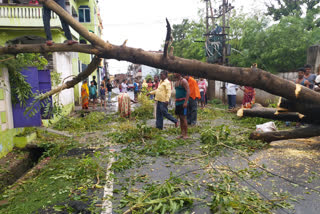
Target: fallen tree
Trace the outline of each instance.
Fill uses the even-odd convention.
[[[255,132],[251,133],[249,138],[255,140],[261,140],[267,142],[290,139],[303,138],[308,138],[318,136],[320,135],[320,126],[308,126],[310,127],[303,128],[299,128],[292,130],[281,131],[263,132],[265,133]]]
[[[126,46],[126,41],[120,46],[113,45],[104,41],[93,33],[91,33],[62,8],[52,0],[41,0],[46,6],[55,12],[83,37],[92,43],[89,45],[76,44],[71,46],[66,44],[55,44],[50,47],[44,44],[32,45],[12,45],[5,47],[0,47],[0,54],[36,53],[61,52],[79,52],[93,54],[100,58],[123,60],[138,64],[142,64],[161,69],[168,70],[171,72],[182,73],[198,77],[203,77],[212,80],[218,80],[233,83],[240,85],[246,85],[261,89],[275,95],[283,97],[294,103],[306,103],[309,105],[320,105],[320,94],[305,87],[283,79],[260,69],[252,68],[228,67],[215,64],[210,64],[195,60],[183,59],[172,55],[173,47],[168,55],[171,37],[169,33],[171,29],[168,21],[167,24],[167,34],[164,54],[159,54],[145,51],[141,49],[131,48]],[[43,98],[58,92],[64,89],[72,87],[81,81],[86,76],[91,74],[87,70],[85,74],[81,73],[66,85],[59,86],[58,89],[54,89],[43,96]],[[300,108],[298,113],[307,114],[308,112],[304,108]]]
[[[266,108],[260,105],[261,104],[256,104],[250,109],[239,109],[237,113],[238,118],[239,117],[260,117],[268,119],[284,121],[300,122],[309,123],[320,123],[320,114],[316,117],[309,117],[301,114],[297,112],[285,112],[281,113],[275,108]]]

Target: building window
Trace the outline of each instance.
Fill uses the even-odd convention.
[[[79,9],[79,22],[90,22],[90,8],[87,6],[80,6]]]

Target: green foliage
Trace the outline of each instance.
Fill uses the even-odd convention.
[[[254,213],[271,213],[273,209],[281,207],[291,207],[288,203],[281,201],[278,203],[274,203],[271,201],[264,199],[257,193],[247,188],[242,186],[236,181],[234,177],[226,173],[220,173],[219,181],[208,185],[208,189],[214,194],[211,198],[211,202],[208,203],[212,212],[217,213]]]
[[[185,58],[190,59],[196,59],[201,61],[205,61],[205,53],[204,42],[196,42],[199,41],[203,41],[204,39],[203,35],[206,31],[204,22],[202,20],[198,23],[194,22],[195,21],[190,22],[188,19],[184,19],[181,24],[177,24],[173,25],[172,30],[173,40],[174,38],[172,45],[174,48],[174,55]]]
[[[248,67],[253,63],[257,63],[259,68],[269,71],[273,73],[280,72],[291,71],[304,65],[306,60],[307,48],[312,45],[320,41],[319,28],[309,28],[307,18],[305,18],[298,16],[287,16],[280,19],[278,23],[272,23],[270,19],[260,14],[253,16],[249,16],[246,14],[238,14],[234,13],[230,21],[231,30],[230,35],[231,40],[230,43],[232,47],[238,51],[233,51],[230,57],[230,62],[233,66]]]
[[[180,186],[183,183],[182,180],[171,176],[168,180],[165,181],[162,185],[154,184],[147,185],[144,187],[145,191],[144,193],[131,193],[125,196],[120,202],[120,208],[129,207],[132,212],[136,214],[149,213],[177,213],[181,208],[192,205],[194,200],[202,200],[194,197],[192,191],[188,189],[183,190]]]
[[[304,12],[302,11],[306,10],[306,15],[308,16],[312,16],[312,18],[311,22],[313,22],[317,23],[319,19],[320,18],[314,15],[319,14],[320,10],[319,6],[316,5],[319,3],[319,0],[299,0],[295,1],[289,0],[284,0],[282,1],[276,1],[277,3],[275,4],[271,2],[268,4],[266,4],[267,8],[267,15],[268,15],[272,16],[275,21],[279,20],[284,17],[289,16],[302,16]]]
[[[32,96],[31,86],[27,83],[24,76],[20,72],[23,68],[30,67],[36,67],[39,69],[43,69],[46,64],[47,64],[47,60],[39,54],[34,54],[27,53],[23,54],[18,54],[13,58],[9,55],[4,55],[0,56],[0,67],[8,67],[10,85],[11,87],[11,99],[13,104],[20,103],[20,106],[26,107],[26,100]]]
[[[138,98],[139,106],[135,108],[136,109],[132,112],[132,116],[136,118],[138,120],[143,120],[152,119],[153,117],[153,115],[154,101],[149,98],[150,97],[146,96],[146,92],[141,92],[138,96]]]
[[[109,116],[108,116],[103,112],[91,112],[88,114],[80,114],[83,116],[76,118],[66,116],[62,116],[58,122],[53,125],[53,129],[54,128],[58,130],[63,130],[72,132],[79,131],[77,132],[83,131],[88,132],[98,130],[105,128],[106,123],[110,122],[113,119]]]
[[[61,83],[61,73],[59,73],[56,71],[51,71],[50,73],[51,77],[51,81],[52,87],[53,88],[57,86]]]
[[[18,188],[14,189],[9,188],[0,196],[0,200],[8,200],[9,204],[0,207],[0,213],[7,213],[11,214],[22,213],[38,213],[37,211],[46,207],[54,205],[57,209],[59,206],[55,204],[63,202],[65,205],[70,200],[76,200],[88,202],[88,200],[93,200],[92,196],[89,198],[86,191],[96,185],[95,179],[98,177],[102,180],[104,176],[104,172],[99,163],[99,152],[91,155],[81,155],[81,148],[79,148],[79,144],[71,138],[68,138],[57,135],[55,135],[42,131],[40,137],[36,139],[36,144],[45,150],[43,157],[47,164],[38,165],[37,168],[33,169],[35,174],[33,178],[24,181]],[[70,150],[76,148],[80,151],[77,156],[72,156],[66,155]]]

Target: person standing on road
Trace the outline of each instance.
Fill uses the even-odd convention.
[[[200,91],[201,101],[201,108],[204,108],[205,106],[205,99],[207,87],[205,80],[202,78],[201,77],[198,83],[198,86]]]
[[[158,88],[159,84],[159,76],[157,75],[155,75],[154,78],[153,90],[156,90]],[[154,108],[153,115],[155,119],[156,117],[156,113],[157,105],[157,101],[155,101],[154,104]]]
[[[81,97],[82,105],[82,109],[88,109],[89,103],[89,89],[87,84],[87,80],[84,80],[82,85],[81,88]]]
[[[43,14],[42,19],[43,17],[44,28],[46,35],[46,45],[51,46],[53,45],[52,36],[50,28],[51,10],[43,4]],[[68,41],[67,42],[68,45],[72,45],[78,43],[78,42],[72,39],[72,37],[69,26],[63,19],[59,16],[63,30]],[[64,9],[66,10],[65,5],[65,0],[54,0],[56,3]]]
[[[137,78],[134,82],[134,100],[137,101],[138,99],[139,85]]]
[[[187,132],[188,127],[187,118],[188,104],[190,93],[189,85],[186,79],[183,78],[180,74],[176,73],[176,77],[177,81],[175,84],[176,95],[175,108],[175,114],[179,116],[180,120],[181,136],[177,137],[179,138],[188,139]]]
[[[156,128],[160,129],[161,131],[163,128],[163,117],[167,117],[166,118],[174,123],[177,128],[178,124],[178,120],[168,113],[168,105],[171,94],[171,85],[168,79],[167,78],[168,74],[167,71],[162,70],[160,74],[160,78],[161,80],[157,89],[147,94],[147,96],[151,95],[155,95],[155,100],[157,101],[156,122]]]
[[[235,108],[236,106],[236,94],[238,89],[238,85],[236,85],[232,83],[226,83],[227,92],[228,102],[228,108],[229,110]]]
[[[95,109],[95,105],[97,97],[97,90],[96,86],[95,86],[93,81],[91,81],[91,85],[89,87],[89,91],[90,99],[94,100],[93,101],[93,109]]]
[[[187,75],[185,75],[184,78],[188,81],[190,93],[189,101],[188,105],[187,120],[188,124],[192,126],[197,124],[197,99],[201,99],[200,91],[197,83],[195,79]]]
[[[108,103],[111,103],[112,87],[113,88],[111,83],[109,78],[107,81],[106,88],[107,86],[108,96]]]
[[[106,87],[105,89],[104,84],[101,84],[100,89],[100,97],[101,101],[100,106],[101,108],[103,104],[104,105],[104,109],[106,109]]]
[[[128,93],[127,92],[128,85],[127,87],[127,81],[125,80],[123,80],[122,84],[121,82],[121,87],[122,91],[120,92],[124,93]]]
[[[309,83],[308,87],[311,89],[315,88],[314,87],[315,79],[316,79],[316,75],[312,73],[311,72],[312,66],[308,64],[307,63],[304,67],[305,71],[304,77]]]

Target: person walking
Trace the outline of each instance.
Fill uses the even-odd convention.
[[[95,105],[97,97],[97,90],[96,86],[95,86],[93,81],[91,81],[91,85],[89,87],[89,96],[91,100],[92,98],[93,102],[93,109],[95,109]]]
[[[111,103],[112,87],[113,88],[111,83],[109,78],[107,81],[106,88],[107,86],[108,96],[108,103]]]
[[[104,84],[101,84],[100,89],[100,98],[101,100],[100,105],[101,109],[103,104],[104,108],[105,110],[106,108],[106,87],[105,89]]]
[[[187,118],[188,104],[190,93],[189,85],[186,79],[185,79],[179,74],[177,73],[175,74],[177,81],[175,84],[176,95],[175,108],[175,114],[179,116],[180,120],[181,136],[177,137],[179,138],[188,139],[187,132],[188,127]]]
[[[50,28],[51,11],[52,10],[44,5],[46,4],[43,4],[43,14],[42,19],[43,17],[44,28],[46,36],[46,43],[48,46],[52,46],[53,45],[52,36]],[[67,42],[68,45],[72,45],[78,43],[78,42],[72,39],[72,37],[69,26],[63,19],[59,16],[61,23],[63,29],[66,37],[68,41]],[[64,9],[66,10],[65,5],[65,0],[54,0],[56,3]]]
[[[81,88],[81,97],[82,105],[82,109],[88,109],[89,103],[89,89],[87,84],[87,80],[84,80],[82,85]]]
[[[167,117],[166,118],[174,123],[177,128],[178,124],[178,120],[168,113],[168,105],[171,94],[171,85],[168,79],[167,78],[168,74],[167,71],[162,70],[160,74],[160,78],[161,80],[157,89],[152,91],[147,94],[147,96],[151,95],[155,95],[155,100],[157,101],[156,120],[156,128],[160,129],[161,131],[163,128],[163,117]]]
[[[229,110],[235,108],[236,106],[236,94],[239,87],[237,87],[239,86],[232,83],[226,83],[227,92],[228,102],[228,108]]]
[[[184,76],[184,77],[188,82],[190,93],[189,101],[188,105],[187,120],[188,124],[194,126],[192,125],[196,125],[197,121],[197,99],[200,99],[201,97],[199,88],[197,83],[195,79],[187,75]]]

